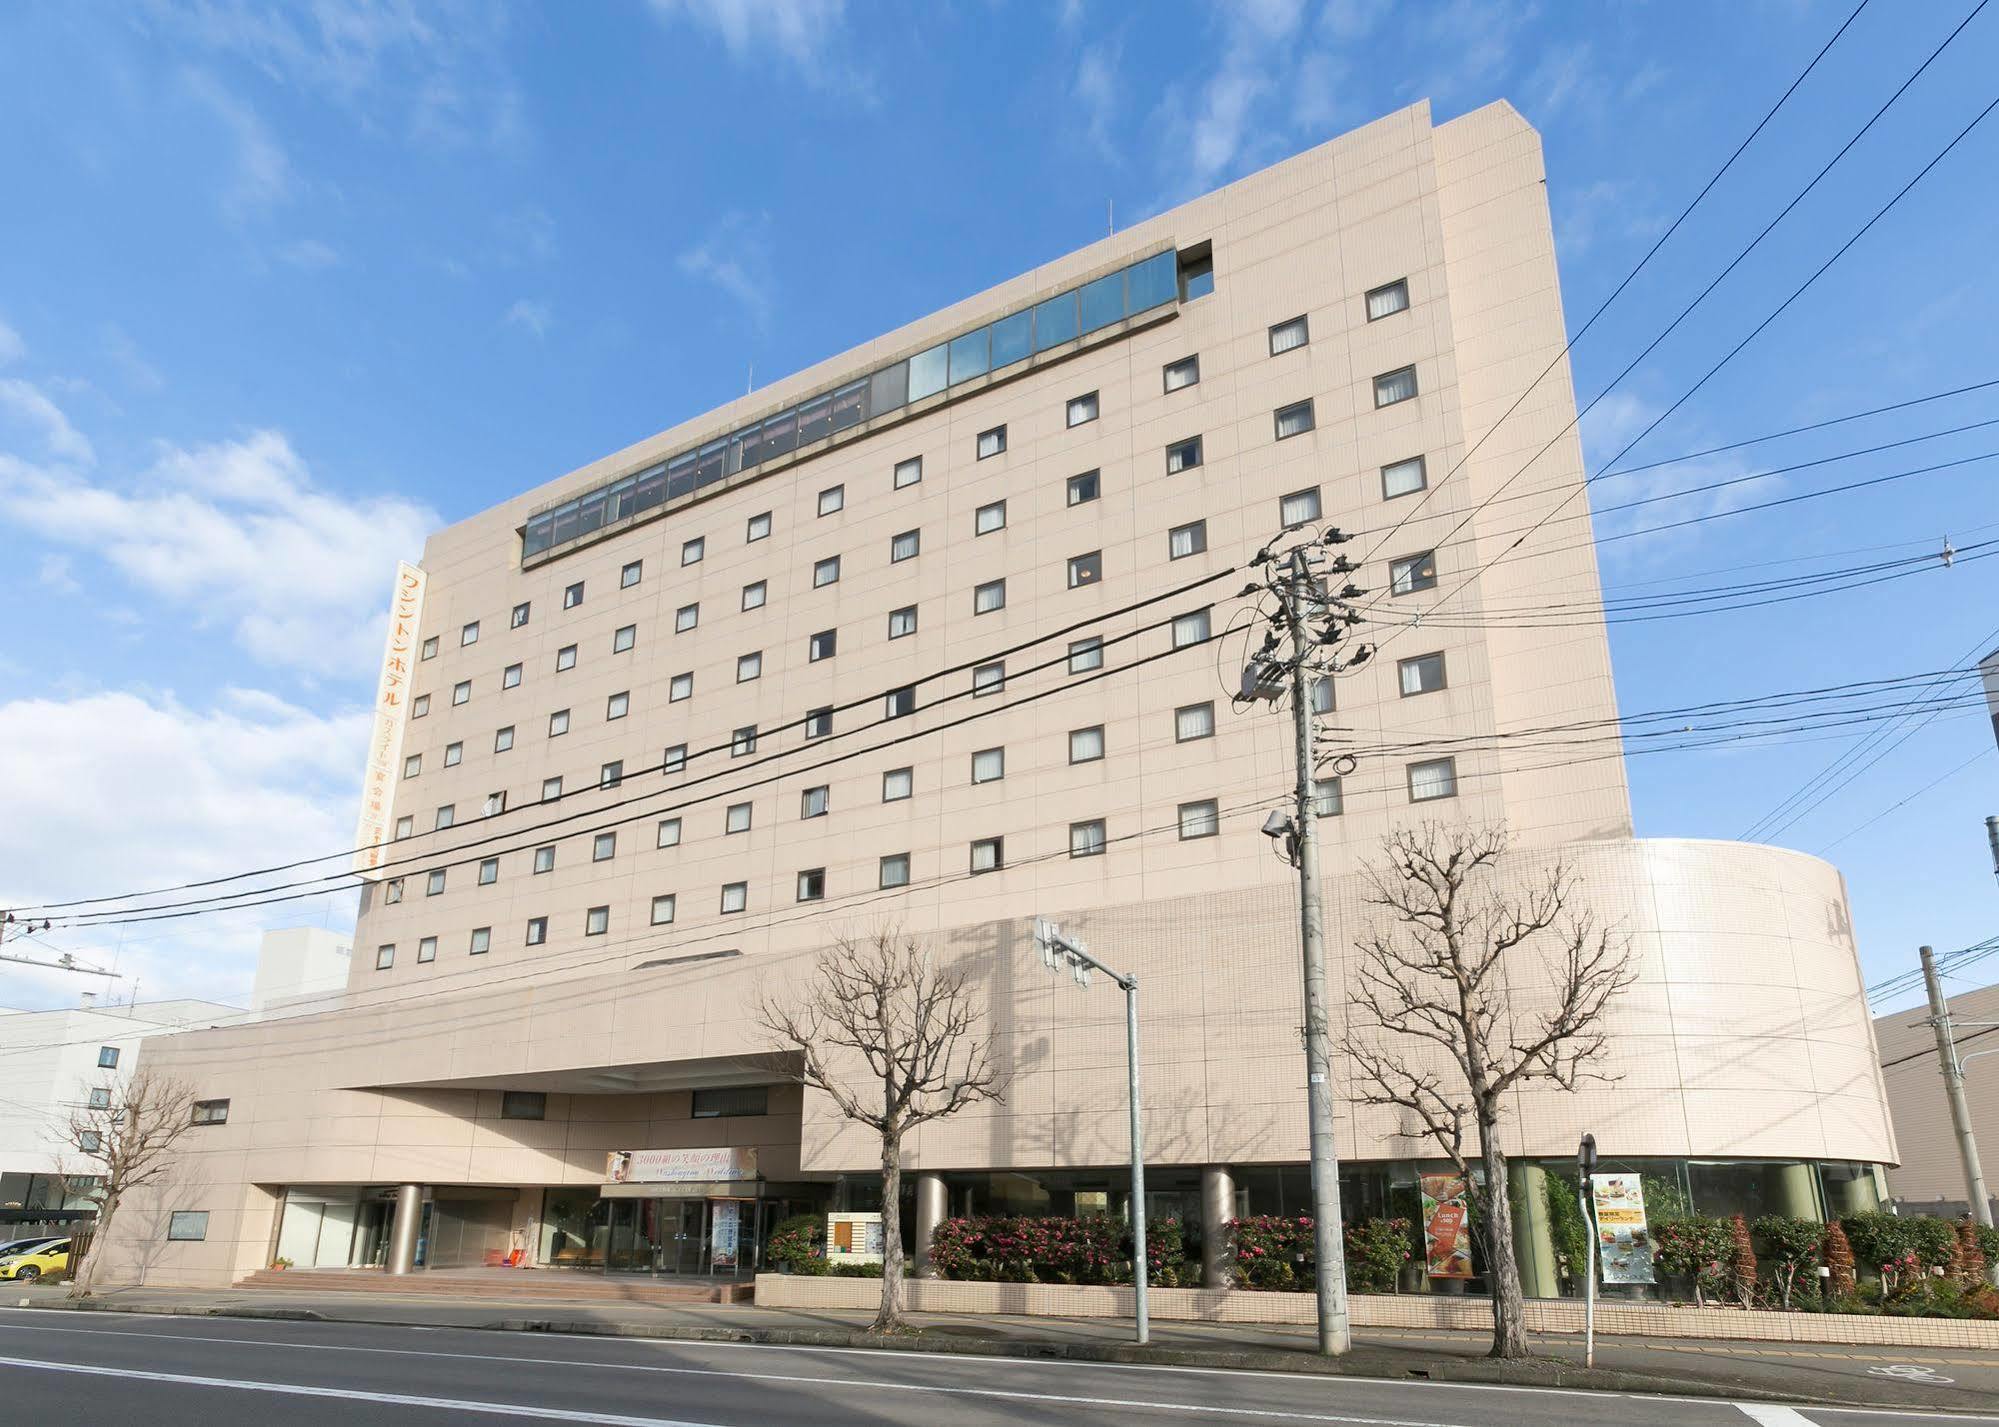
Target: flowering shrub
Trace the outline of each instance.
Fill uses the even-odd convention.
[[[1309,1216],[1258,1215],[1230,1221],[1228,1226],[1235,1268],[1235,1281],[1239,1286],[1265,1290],[1310,1290],[1316,1285],[1316,1258],[1313,1221]]]
[[[774,1268],[805,1274],[823,1274],[828,1270],[823,1251],[824,1221],[818,1215],[796,1215],[781,1221],[774,1229],[764,1248],[764,1262]]]
[[[1361,1220],[1346,1226],[1344,1235],[1346,1271],[1349,1289],[1358,1292],[1396,1292],[1403,1267],[1411,1258],[1411,1221],[1403,1218]]]
[[[1119,1284],[1132,1282],[1132,1246],[1127,1224],[1105,1215],[1081,1219],[983,1216],[948,1220],[938,1225],[932,1239],[931,1263],[942,1278],[1002,1282],[1085,1284]],[[1198,1268],[1184,1264],[1184,1232],[1178,1219],[1166,1219],[1148,1224],[1148,1282],[1171,1287],[1198,1277]]]
[[[1664,1274],[1692,1282],[1697,1302],[1703,1306],[1712,1298],[1719,1300],[1728,1296],[1732,1284],[1735,1249],[1733,1221],[1699,1216],[1661,1221],[1654,1227],[1655,1261]]]

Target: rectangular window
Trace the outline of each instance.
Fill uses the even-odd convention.
[[[437,656],[439,645],[439,637],[434,635],[425,639],[421,647],[420,658],[426,661]]]
[[[974,697],[981,697],[1002,691],[1005,683],[1005,666],[1003,661],[995,661],[977,666],[973,669],[972,690]]]
[[[1320,492],[1317,486],[1285,495],[1280,501],[1280,522],[1287,527],[1296,527],[1320,520],[1322,513]]]
[[[761,677],[761,651],[754,651],[738,657],[736,669],[736,683],[755,681]]]
[[[440,868],[429,871],[426,875],[426,896],[433,896],[442,894],[446,890],[447,874],[447,869]]]
[[[676,910],[676,896],[672,894],[662,894],[651,898],[650,925],[669,925],[675,920]]]
[[[1179,836],[1183,841],[1216,836],[1219,831],[1219,813],[1217,801],[1210,799],[1180,804],[1178,810]]]
[[[1446,687],[1445,655],[1438,652],[1403,659],[1398,662],[1398,678],[1401,696],[1407,697],[1440,690]]]
[[[1427,486],[1426,462],[1423,456],[1419,455],[1394,462],[1381,468],[1381,480],[1384,499],[1391,499],[1423,491]]]
[[[746,523],[746,543],[753,543],[768,537],[772,529],[772,517],[770,511],[749,517]]]
[[[738,727],[731,734],[731,758],[754,755],[757,747],[758,731],[755,725]]]
[[[974,785],[1001,780],[1004,776],[1005,755],[1003,748],[993,748],[973,753],[971,763],[971,781]]]
[[[629,691],[611,694],[607,700],[606,720],[616,720],[626,717],[629,711]]]
[[[384,903],[389,905],[398,904],[403,900],[404,884],[404,879],[400,878],[389,879],[385,884],[384,897]]]
[[[555,667],[558,672],[566,671],[574,668],[577,661],[577,646],[573,644],[559,649],[556,656]]]
[[[622,760],[613,760],[600,765],[600,774],[599,789],[608,789],[618,787],[622,780]]]
[[[87,1130],[80,1133],[77,1141],[79,1150],[85,1154],[99,1154],[102,1149],[102,1136],[99,1131]]]
[[[1282,440],[1312,431],[1316,427],[1313,401],[1308,399],[1279,409],[1274,414],[1275,439]]]
[[[808,642],[808,662],[814,662],[833,657],[837,651],[837,630],[827,630],[810,635]]]
[[[1068,478],[1066,489],[1067,505],[1071,507],[1095,501],[1100,497],[1100,471],[1092,470]]]
[[[664,750],[662,760],[662,771],[668,773],[678,772],[685,769],[688,753],[687,744],[682,744],[669,746]]]
[[[433,936],[420,938],[417,956],[418,964],[427,964],[435,961],[437,949],[437,938]]]
[[[840,577],[840,557],[836,555],[818,560],[814,565],[812,583],[815,588],[827,586],[838,581]]]
[[[564,591],[562,599],[562,608],[566,610],[580,605],[584,601],[585,586],[583,582],[577,582],[567,586]]]
[[[1166,450],[1166,469],[1168,474],[1174,474],[1200,466],[1203,460],[1201,438],[1197,436],[1169,445]]]
[[[1322,818],[1341,815],[1343,809],[1341,780],[1337,777],[1313,780],[1312,807],[1314,816]]]
[[[880,860],[878,886],[883,889],[906,887],[910,881],[910,856],[907,852],[882,856]]]
[[[1210,701],[1181,707],[1175,710],[1175,732],[1176,742],[1194,741],[1212,737],[1215,731],[1214,704]]]
[[[624,565],[621,571],[620,588],[629,588],[639,584],[642,578],[643,568],[643,561],[633,561]]]
[[[107,1109],[111,1107],[111,1093],[108,1088],[99,1087],[88,1090],[88,1107],[94,1109]]]
[[[916,557],[920,551],[920,530],[910,530],[894,536],[891,543],[891,562],[896,563]]]
[[[899,490],[918,483],[922,480],[922,457],[918,456],[898,461],[893,468],[893,488]]]
[[[1071,428],[1097,420],[1099,413],[1099,397],[1097,392],[1091,392],[1068,400],[1066,408],[1066,423]]]
[[[525,944],[532,946],[545,944],[547,939],[547,917],[536,917],[528,919],[526,926]]]
[[[504,813],[506,809],[507,795],[504,790],[497,790],[489,793],[484,802],[481,816],[490,817]]]
[[[628,652],[635,646],[636,625],[626,625],[614,631],[613,653]]]
[[[669,690],[669,702],[685,701],[690,698],[693,691],[693,673],[689,671],[674,675],[670,681]]]
[[[1167,364],[1163,368],[1163,389],[1166,394],[1200,383],[1199,355],[1192,355]]]
[[[806,717],[805,735],[809,740],[831,735],[834,729],[834,718],[833,709],[829,706],[809,710]]]
[[[167,1234],[168,1241],[205,1241],[210,1211],[177,1210],[170,1213]]]
[[[394,944],[380,944],[377,949],[374,967],[378,970],[389,969],[393,966],[396,948]]]
[[[975,535],[980,536],[1005,528],[1007,521],[1006,501],[1002,500],[979,507],[975,513]]]
[[[1091,637],[1071,642],[1068,647],[1067,670],[1070,676],[1103,668],[1103,642],[1101,637]]]
[[[918,626],[917,606],[910,606],[890,612],[887,636],[892,640],[916,633]]]
[[[121,1051],[120,1047],[110,1046],[101,1046],[97,1058],[97,1068],[114,1069],[118,1067]]]
[[[1309,341],[1308,317],[1301,315],[1271,326],[1269,330],[1269,354],[1275,356],[1308,345]]]
[[[759,581],[743,586],[741,607],[745,612],[763,607],[766,603],[767,589],[766,581]]]
[[[679,845],[681,841],[682,823],[679,817],[660,819],[657,825],[656,838],[656,847],[665,848]]]
[[[614,859],[616,850],[616,831],[607,831],[596,834],[593,839],[592,854],[592,862],[599,862]]]
[[[443,805],[436,809],[434,817],[434,830],[441,830],[453,826],[455,822],[455,805]]]
[[[491,940],[491,927],[478,927],[471,930],[468,942],[468,955],[484,955],[490,950]]]
[[[913,791],[913,769],[907,767],[885,771],[883,775],[882,794],[882,801],[886,803],[911,798]]]
[[[429,711],[430,695],[424,694],[414,697],[411,706],[411,715],[412,719],[426,717]]]
[[[1172,625],[1172,647],[1177,649],[1204,642],[1210,637],[1210,612],[1204,609],[1176,617]]]
[[[404,761],[402,777],[406,779],[414,778],[420,774],[421,768],[421,754],[413,754],[406,756]]]
[[[512,689],[518,687],[522,680],[522,664],[516,663],[505,667],[503,671],[502,682],[503,689]]]
[[[736,834],[746,832],[751,829],[753,818],[753,804],[747,802],[729,805],[725,811],[725,834]]]
[[[1004,608],[1006,600],[1006,588],[1004,579],[978,585],[975,590],[975,616],[997,611]]]
[[[1401,595],[1434,588],[1438,582],[1435,551],[1426,551],[1415,555],[1394,560],[1390,564],[1390,589],[1392,594]]]
[[[1376,376],[1373,381],[1374,404],[1377,409],[1414,398],[1418,393],[1417,375],[1413,365]]]
[[[797,875],[797,888],[796,901],[803,902],[823,900],[825,896],[825,868],[820,868],[801,870]]]
[[[844,509],[844,484],[823,489],[819,494],[817,500],[817,514],[822,517],[836,513]]]
[[[755,1086],[697,1089],[692,1092],[692,1118],[717,1118],[766,1115],[768,1111],[768,1086]]]
[[[494,753],[503,753],[511,750],[514,745],[515,731],[514,726],[505,726],[495,731]]]
[[[1072,858],[1090,857],[1103,855],[1106,849],[1106,825],[1104,820],[1098,819],[1069,824],[1069,853]]]
[[[463,742],[454,742],[445,747],[443,763],[445,767],[457,766],[462,762],[463,750]]]
[[[1332,713],[1335,709],[1335,686],[1330,676],[1316,676],[1309,681],[1308,692],[1311,713],[1321,715]]]
[[[1442,799],[1456,796],[1457,782],[1454,758],[1443,758],[1407,764],[1408,795],[1411,803]]]
[[[1102,555],[1100,551],[1094,551],[1083,555],[1070,558],[1067,563],[1068,587],[1072,589],[1099,583],[1102,577]]]
[[[1001,869],[1004,865],[1003,838],[996,837],[976,840],[970,844],[970,870],[974,875]]]
[[[608,930],[609,906],[587,908],[586,917],[585,936],[605,935]]]
[[[1177,527],[1169,531],[1169,559],[1174,560],[1205,552],[1207,548],[1207,535],[1204,520]]]
[[[680,564],[685,567],[701,562],[705,555],[705,537],[696,537],[683,542]]]
[[[801,791],[801,819],[808,819],[826,816],[829,810],[830,788],[826,784],[807,788]]]
[[[478,885],[492,885],[498,881],[499,861],[497,857],[482,859],[478,865],[477,879]]]
[[[230,1102],[227,1098],[195,1101],[192,1110],[192,1123],[198,1125],[222,1124],[227,1122]]]
[[[1069,760],[1072,765],[1102,760],[1105,752],[1104,728],[1100,725],[1069,731]]]
[[[466,704],[469,700],[471,693],[471,684],[469,680],[460,682],[454,685],[451,702],[454,706]]]
[[[735,882],[726,884],[721,888],[720,909],[721,914],[731,914],[744,912],[747,904],[747,882]]]
[[[1007,442],[1007,430],[1005,424],[979,433],[976,439],[976,458],[982,460],[1006,451]]]
[[[551,872],[555,865],[556,848],[553,844],[535,848],[533,856],[532,873],[539,874]]]
[[[397,818],[395,834],[397,840],[405,839],[413,834],[413,815],[404,815]]]
[[[1369,290],[1366,295],[1366,315],[1369,323],[1406,310],[1410,305],[1406,278]]]
[[[517,629],[525,626],[530,622],[531,606],[530,601],[515,605],[512,609],[510,619],[510,628]]]
[[[564,735],[569,731],[570,719],[570,711],[566,709],[553,711],[549,717],[548,736],[552,738]]]
[[[461,630],[461,647],[469,646],[477,642],[479,635],[479,621],[473,621],[463,626]]]
[[[916,693],[915,686],[911,685],[889,690],[885,696],[884,718],[891,719],[907,716],[916,710]]]
[[[676,610],[674,627],[676,633],[690,632],[699,626],[699,604],[695,603],[680,607]]]
[[[502,1093],[501,1118],[520,1120],[543,1120],[546,1113],[546,1093],[538,1091],[520,1091],[508,1090]]]

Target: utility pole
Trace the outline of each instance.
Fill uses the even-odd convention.
[[[1053,972],[1066,964],[1077,984],[1087,990],[1091,969],[1101,971],[1125,992],[1128,1081],[1128,1123],[1130,1147],[1130,1217],[1133,1239],[1135,1342],[1149,1343],[1149,1268],[1146,1220],[1137,978],[1118,973],[1091,955],[1080,940],[1066,936],[1058,924],[1037,916],[1033,932],[1045,966]]]
[[[1303,979],[1304,1015],[1319,1351],[1329,1356],[1347,1353],[1351,1340],[1344,1268],[1343,1232],[1332,1079],[1333,1062],[1317,826],[1316,754],[1312,687],[1314,674],[1330,675],[1358,665],[1370,653],[1364,646],[1343,666],[1333,660],[1330,649],[1359,618],[1347,602],[1365,593],[1348,583],[1334,594],[1327,577],[1343,579],[1353,568],[1344,556],[1325,559],[1325,548],[1348,539],[1335,528],[1280,555],[1267,545],[1254,562],[1271,570],[1261,590],[1276,595],[1280,606],[1272,629],[1243,677],[1242,698],[1275,700],[1287,688],[1292,702],[1295,761],[1291,819],[1282,821],[1274,812],[1263,828],[1267,835],[1284,839],[1285,853],[1298,872]],[[1279,629],[1288,634],[1288,656],[1279,657]]]
[[[1946,1091],[1950,1115],[1964,1169],[1972,1216],[1978,1224],[1992,1228],[1993,1218],[1965,1095],[1963,1065],[1955,1049],[1951,1016],[1936,969],[1933,949],[1925,944],[1919,951],[1931,1013],[1929,1023],[1933,1028]]]

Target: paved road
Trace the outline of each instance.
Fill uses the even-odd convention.
[[[1870,1409],[1791,1408],[1701,1400],[1414,1382],[941,1356],[863,1350],[619,1340],[349,1324],[264,1322],[9,1311],[0,1313],[0,1413],[7,1423],[86,1422],[102,1427],[224,1427],[237,1422],[312,1427],[437,1427],[492,1419],[623,1427],[907,1427],[1156,1423],[1215,1424],[1353,1424],[1357,1427],[1590,1427],[1606,1422],[1691,1427],[1899,1427],[1918,1422],[1999,1423],[1999,1415],[1979,1418]]]

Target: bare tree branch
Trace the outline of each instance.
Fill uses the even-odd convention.
[[[96,1283],[110,1226],[129,1193],[162,1184],[175,1167],[177,1142],[192,1128],[196,1092],[186,1083],[141,1069],[122,1085],[94,1086],[85,1081],[83,1102],[72,1108],[61,1131],[58,1170],[66,1192],[91,1199],[98,1209],[92,1238],[97,1251],[87,1253],[72,1283],[71,1296],[88,1296]]]

